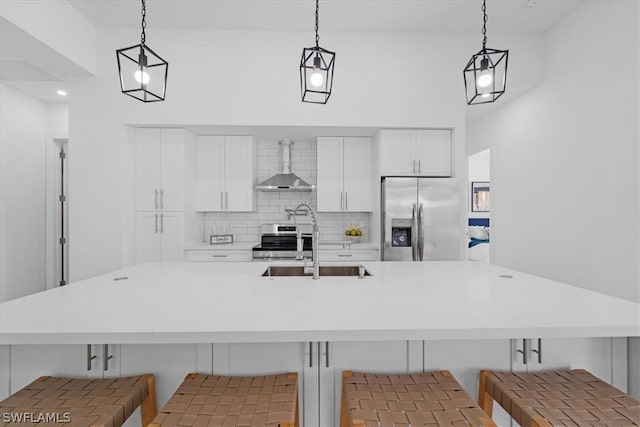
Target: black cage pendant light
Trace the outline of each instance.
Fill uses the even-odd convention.
[[[490,103],[495,101],[505,92],[507,72],[508,54],[508,50],[499,50],[486,48],[487,37],[486,36],[486,23],[488,19],[486,11],[486,0],[483,0],[482,10],[484,15],[482,32],[483,34],[483,41],[482,50],[472,56],[464,69],[464,76],[466,95],[468,105],[477,104]]]
[[[319,18],[319,0],[316,0],[315,27],[315,46],[310,48],[303,48],[302,56],[300,64],[300,77],[302,100],[304,102],[326,104],[331,94],[332,88],[335,59],[335,52],[331,52],[319,46],[318,24]]]
[[[147,46],[145,42],[146,14],[146,5],[145,0],[141,0],[142,6],[141,14],[142,18],[141,26],[142,28],[140,44],[125,48],[116,51],[121,90],[125,94],[144,102],[150,102],[163,101],[165,97],[168,68],[168,63]]]

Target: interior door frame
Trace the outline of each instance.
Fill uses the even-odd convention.
[[[69,169],[68,156],[68,138],[52,138],[48,147],[50,151],[47,155],[47,174],[46,191],[47,205],[46,226],[47,254],[46,258],[47,268],[46,289],[59,287],[62,280],[68,283],[69,273],[69,218],[68,173]],[[60,238],[63,232],[63,220],[64,222],[64,239],[65,237],[64,253],[61,252]],[[64,219],[61,210],[60,194],[65,194],[64,209]],[[62,185],[62,162],[64,162],[64,189]],[[61,149],[65,151],[65,159],[60,158]],[[61,263],[61,259],[64,254],[64,267]]]

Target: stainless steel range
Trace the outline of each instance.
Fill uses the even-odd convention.
[[[303,256],[308,259],[312,259],[312,237],[310,224],[293,225],[289,224],[262,224],[261,229],[262,235],[260,244],[255,246],[252,251],[253,255],[252,260],[257,261],[280,260],[295,260],[297,249],[297,236],[299,228],[303,241]]]

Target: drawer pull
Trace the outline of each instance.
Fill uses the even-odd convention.
[[[351,257],[354,255],[352,254],[338,254],[338,257]]]
[[[103,371],[108,371],[109,366],[108,361],[113,358],[113,355],[109,355],[109,345],[104,343],[103,348]]]
[[[225,258],[229,255],[223,254],[216,254],[211,256],[214,258]]]
[[[88,344],[87,347],[87,371],[91,371],[92,369],[92,360],[96,359],[96,355],[92,355],[92,349],[91,344]]]

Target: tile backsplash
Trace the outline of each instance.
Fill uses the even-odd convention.
[[[344,232],[350,223],[357,222],[361,224],[364,236],[363,241],[368,241],[370,213],[317,213],[316,192],[269,192],[257,191],[256,212],[212,212],[203,214],[202,236],[205,242],[205,232],[233,234],[235,242],[259,242],[261,233],[259,225],[267,223],[294,223],[287,220],[284,208],[295,208],[300,202],[308,202],[314,210],[318,223],[322,240],[345,240]],[[316,184],[316,141],[296,141],[291,150],[291,168],[294,173],[311,184]],[[256,174],[258,183],[280,172],[282,168],[279,141],[275,140],[256,140],[257,151]],[[305,216],[298,216],[296,220],[300,223],[309,223],[312,218]]]

